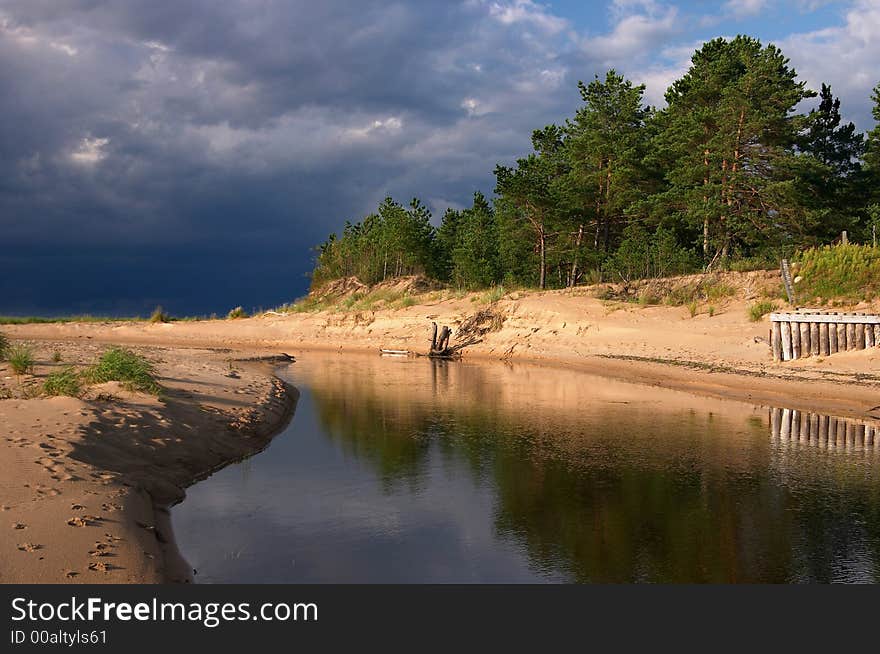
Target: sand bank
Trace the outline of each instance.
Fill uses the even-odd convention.
[[[129,392],[115,382],[92,387],[83,398],[27,398],[52,367],[90,361],[102,348],[92,342],[38,342],[36,375],[16,378],[5,368],[0,368],[0,391],[14,398],[0,400],[0,521],[0,583],[150,583],[189,580],[191,572],[175,549],[167,507],[183,499],[184,488],[218,468],[261,450],[292,415],[298,392],[273,376],[269,364],[236,363],[230,353],[193,349],[135,348],[156,364],[159,380],[166,390],[161,397]],[[62,362],[50,363],[54,352],[59,352]]]

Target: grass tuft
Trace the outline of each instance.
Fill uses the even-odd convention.
[[[154,310],[149,319],[150,323],[166,323],[170,321],[170,316],[165,312],[161,306],[157,306]]]
[[[9,349],[9,341],[7,336],[0,331],[0,361],[5,359]]]
[[[155,379],[153,365],[142,356],[124,348],[114,347],[105,352],[96,363],[89,367],[83,374],[84,379],[91,383],[101,383],[111,381],[121,382],[128,390],[159,394],[162,388]]]
[[[748,307],[748,311],[749,317],[752,322],[757,322],[761,320],[763,316],[774,311],[778,306],[773,302],[764,300],[766,301],[756,302]]]
[[[80,376],[72,366],[68,366],[59,371],[55,371],[49,374],[43,384],[43,389],[46,395],[53,396],[66,396],[77,397],[81,394],[82,388]]]
[[[247,312],[239,305],[228,312],[227,319],[231,320],[248,318],[249,316]]]
[[[32,350],[26,346],[18,345],[8,349],[7,359],[14,374],[20,375],[32,373],[34,368],[35,362]]]

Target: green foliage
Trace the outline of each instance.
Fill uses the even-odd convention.
[[[247,312],[239,305],[228,312],[227,319],[231,320],[248,318],[249,316]]]
[[[54,363],[58,363],[62,361],[62,355],[60,351],[56,350],[54,350],[52,356],[52,360]]]
[[[9,341],[7,336],[0,331],[0,361],[4,360],[7,355],[9,347]]]
[[[874,298],[880,290],[880,249],[872,247],[853,244],[840,245],[809,249],[799,254],[794,260],[796,273],[801,279],[794,289],[802,300],[815,298],[825,300],[836,298],[858,301]]]
[[[766,301],[761,301],[751,304],[748,308],[748,313],[749,317],[752,322],[757,322],[761,320],[763,316],[772,312],[778,308],[774,302],[764,300]]]
[[[43,384],[43,389],[45,394],[51,396],[66,396],[77,397],[81,394],[82,388],[80,377],[76,371],[72,366],[68,366],[59,371],[55,371],[49,374]]]
[[[162,388],[155,379],[153,365],[142,356],[128,349],[119,347],[112,347],[101,356],[98,361],[84,371],[83,378],[90,383],[102,383],[110,381],[119,381],[128,389],[134,391],[141,391],[153,394],[159,394]]]
[[[456,287],[470,290],[488,287],[500,281],[501,275],[501,265],[499,247],[499,235],[494,211],[483,195],[477,191],[474,195],[472,207],[459,212],[449,210],[446,214],[438,234],[443,234],[440,240],[444,248],[448,248],[448,280]]]
[[[639,279],[668,276],[693,272],[699,265],[693,253],[678,244],[673,233],[663,228],[659,228],[651,235],[641,225],[633,224],[624,231],[624,238],[620,245],[605,265],[605,269],[610,275],[627,281]]]
[[[432,274],[436,276],[441,266],[436,255],[435,231],[430,222],[431,215],[427,208],[414,198],[407,209],[388,196],[379,206],[377,212],[356,223],[347,222],[341,238],[333,234],[320,247],[312,282],[313,290],[333,279],[354,276],[369,285],[391,278],[417,274]]]
[[[7,354],[6,358],[14,374],[19,375],[28,374],[32,374],[34,369],[35,361],[32,349],[23,345],[17,345],[9,348]]]
[[[170,318],[168,314],[166,314],[161,306],[157,306],[152,313],[149,319],[149,322],[154,323],[166,323],[170,321]]]

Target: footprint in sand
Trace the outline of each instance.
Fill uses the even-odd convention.
[[[70,510],[76,511],[80,511],[86,508],[85,505],[80,504],[76,503],[72,503],[74,504],[71,504]]]
[[[64,574],[66,578],[71,579],[79,575],[79,573],[75,571],[68,571]]]
[[[22,543],[17,545],[17,549],[21,551],[28,552],[32,552],[37,551],[42,549],[42,545],[38,544],[30,543]]]
[[[89,564],[88,569],[94,571],[98,571],[106,573],[116,569],[120,569],[119,567],[102,561],[97,562],[93,562]]]
[[[88,552],[91,557],[110,557],[115,555],[111,550],[113,546],[107,543],[97,542],[95,545],[95,549]]]
[[[68,526],[79,527],[85,527],[91,525],[88,521],[82,517],[76,516],[70,518],[67,522]]]
[[[15,530],[22,530],[27,528],[27,525],[22,523],[13,523],[12,528]]]

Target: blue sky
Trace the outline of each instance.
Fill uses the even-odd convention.
[[[647,86],[646,100],[661,105],[665,88],[686,70],[691,53],[706,39],[745,33],[779,45],[811,88],[828,81],[842,100],[842,113],[862,130],[871,128],[869,92],[880,79],[880,0],[732,0],[728,2],[668,2],[661,0],[612,0],[604,2],[509,0],[359,0],[225,0],[0,0],[0,216],[4,246],[0,252],[0,313],[144,313],[160,303],[175,314],[223,312],[236,305],[269,307],[305,293],[312,248],[349,219],[360,219],[388,193],[403,202],[418,195],[438,217],[448,206],[462,207],[477,189],[491,195],[495,163],[512,161],[528,151],[530,130],[571,116],[580,102],[576,84],[612,67]]]

